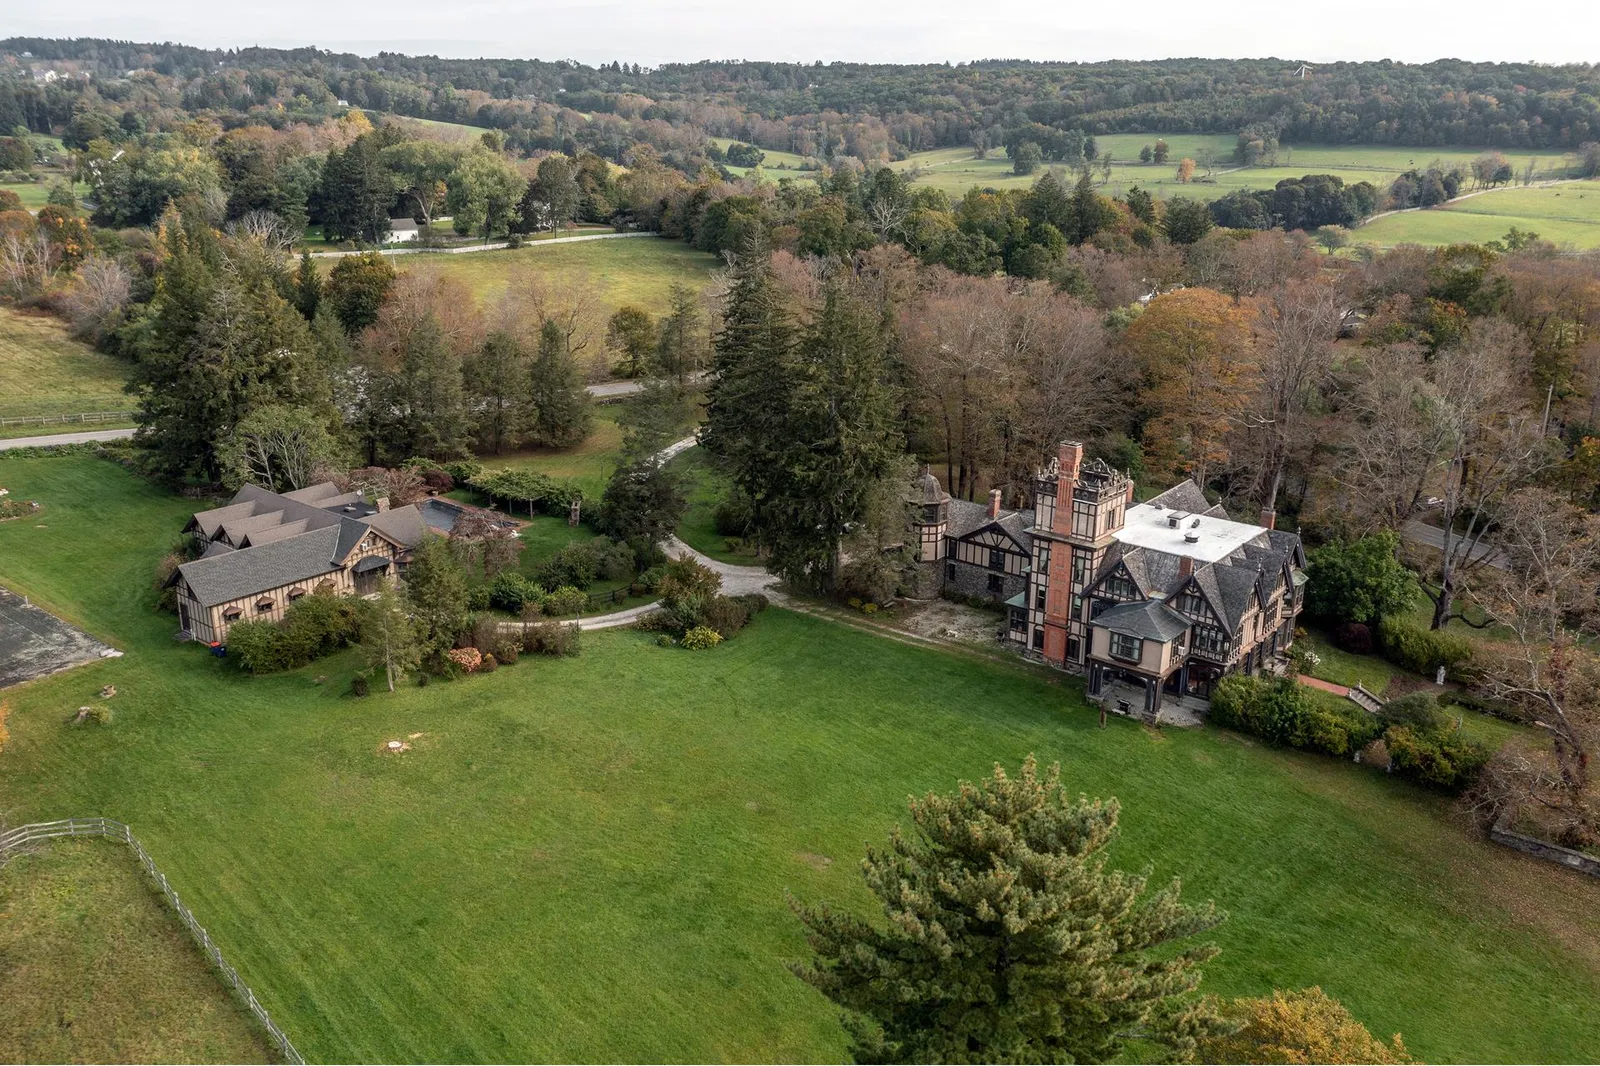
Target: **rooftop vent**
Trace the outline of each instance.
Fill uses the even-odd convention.
[[[1196,517],[1190,522],[1191,528],[1198,527],[1200,524],[1200,517]]]
[[[1190,531],[1186,532],[1184,538],[1187,543],[1196,543],[1199,541],[1200,537],[1199,533],[1191,529]]]

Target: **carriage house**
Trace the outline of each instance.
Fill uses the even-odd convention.
[[[390,510],[384,498],[370,504],[360,493],[342,493],[330,482],[280,494],[247,484],[226,506],[195,514],[183,531],[197,540],[201,557],[178,567],[168,582],[175,589],[181,629],[195,640],[223,643],[230,627],[242,619],[280,621],[291,604],[306,594],[363,595],[375,592],[386,575],[398,573],[425,532],[424,520],[415,505]]]

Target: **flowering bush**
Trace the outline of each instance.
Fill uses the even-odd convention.
[[[467,647],[469,648],[453,649],[446,654],[449,661],[467,673],[477,672],[482,665],[483,655],[477,648]]]
[[[692,650],[703,650],[712,648],[722,642],[723,638],[717,631],[705,626],[697,626],[688,630],[681,639],[681,647]]]

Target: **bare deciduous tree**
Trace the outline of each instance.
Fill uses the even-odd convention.
[[[74,334],[95,344],[118,324],[131,296],[131,279],[128,273],[116,260],[106,256],[95,255],[86,259],[77,269],[73,285],[65,300],[65,309],[71,321]]]

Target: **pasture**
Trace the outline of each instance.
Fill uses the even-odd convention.
[[[70,337],[62,321],[42,313],[27,312],[0,306],[0,418],[131,410],[134,402],[123,390],[127,377],[124,364]],[[38,427],[3,427],[0,433],[37,433]]]
[[[1499,189],[1460,199],[1437,208],[1397,213],[1379,218],[1354,231],[1355,242],[1389,246],[1404,243],[1435,245],[1467,241],[1485,242],[1502,238],[1512,228],[1536,233],[1543,239],[1577,250],[1600,249],[1600,181],[1583,181],[1540,187]]]
[[[59,839],[0,868],[0,1004],[0,1061],[15,1062],[271,1062],[269,1051],[253,1021],[231,997],[148,880],[131,851],[108,841]]]
[[[1062,762],[1070,788],[1122,800],[1123,823],[1112,861],[1228,909],[1204,989],[1227,996],[1320,984],[1378,1033],[1400,1032],[1423,1061],[1584,1061],[1600,1041],[1599,886],[1480,842],[1445,801],[1349,763],[1271,749],[1218,730],[1152,732],[1122,720],[1098,729],[1077,681],[1017,663],[990,663],[914,647],[775,608],[711,653],[659,647],[643,632],[588,633],[581,658],[524,661],[490,674],[360,699],[349,696],[350,655],[257,680],[171,637],[172,619],[152,613],[151,570],[193,507],[100,460],[0,458],[0,481],[47,504],[50,526],[0,525],[0,579],[129,653],[11,691],[13,744],[0,758],[0,808],[19,821],[90,811],[128,820],[297,1046],[312,1060],[839,1060],[845,1048],[833,1008],[783,968],[806,951],[784,893],[869,911],[856,862],[905,815],[904,798],[1037,755]],[[118,687],[115,722],[99,729],[64,726],[65,713],[108,682]],[[379,754],[386,739],[411,736],[411,752]]]
[[[606,315],[629,303],[657,315],[668,312],[671,285],[680,283],[698,292],[706,286],[721,260],[677,240],[636,238],[583,242],[545,247],[475,253],[406,256],[396,260],[398,270],[424,266],[465,282],[482,305],[491,307],[524,275],[591,289]]]
[[[1235,138],[1230,135],[1173,135],[1166,137],[1171,152],[1167,165],[1138,163],[1141,146],[1155,143],[1154,134],[1113,134],[1096,137],[1099,154],[1113,159],[1110,180],[1098,185],[1104,195],[1121,196],[1134,184],[1162,198],[1184,196],[1208,201],[1241,189],[1269,188],[1282,179],[1314,173],[1332,173],[1349,183],[1369,181],[1383,189],[1408,168],[1426,168],[1436,161],[1446,166],[1467,165],[1481,152],[1467,149],[1440,150],[1368,145],[1344,146],[1283,146],[1275,165],[1239,168],[1231,161]],[[1002,147],[990,150],[986,159],[976,160],[970,148],[952,148],[920,153],[890,165],[903,173],[915,171],[915,183],[940,189],[956,199],[970,188],[1029,188],[1049,165],[1029,176],[1016,176]],[[1547,177],[1563,171],[1573,160],[1559,153],[1507,153],[1506,157],[1519,171],[1529,158],[1536,159],[1536,172]],[[1198,161],[1195,178],[1185,185],[1176,181],[1176,165],[1184,156]],[[1092,169],[1097,184],[1104,180],[1099,159]],[[1213,172],[1206,178],[1208,159]]]
[[[21,201],[24,209],[36,213],[47,204],[47,199],[54,181],[54,175],[48,172],[41,172],[42,180],[34,182],[12,182],[0,183],[0,189],[16,193]],[[80,199],[89,193],[90,187],[85,184],[79,183],[72,186],[74,194]]]

